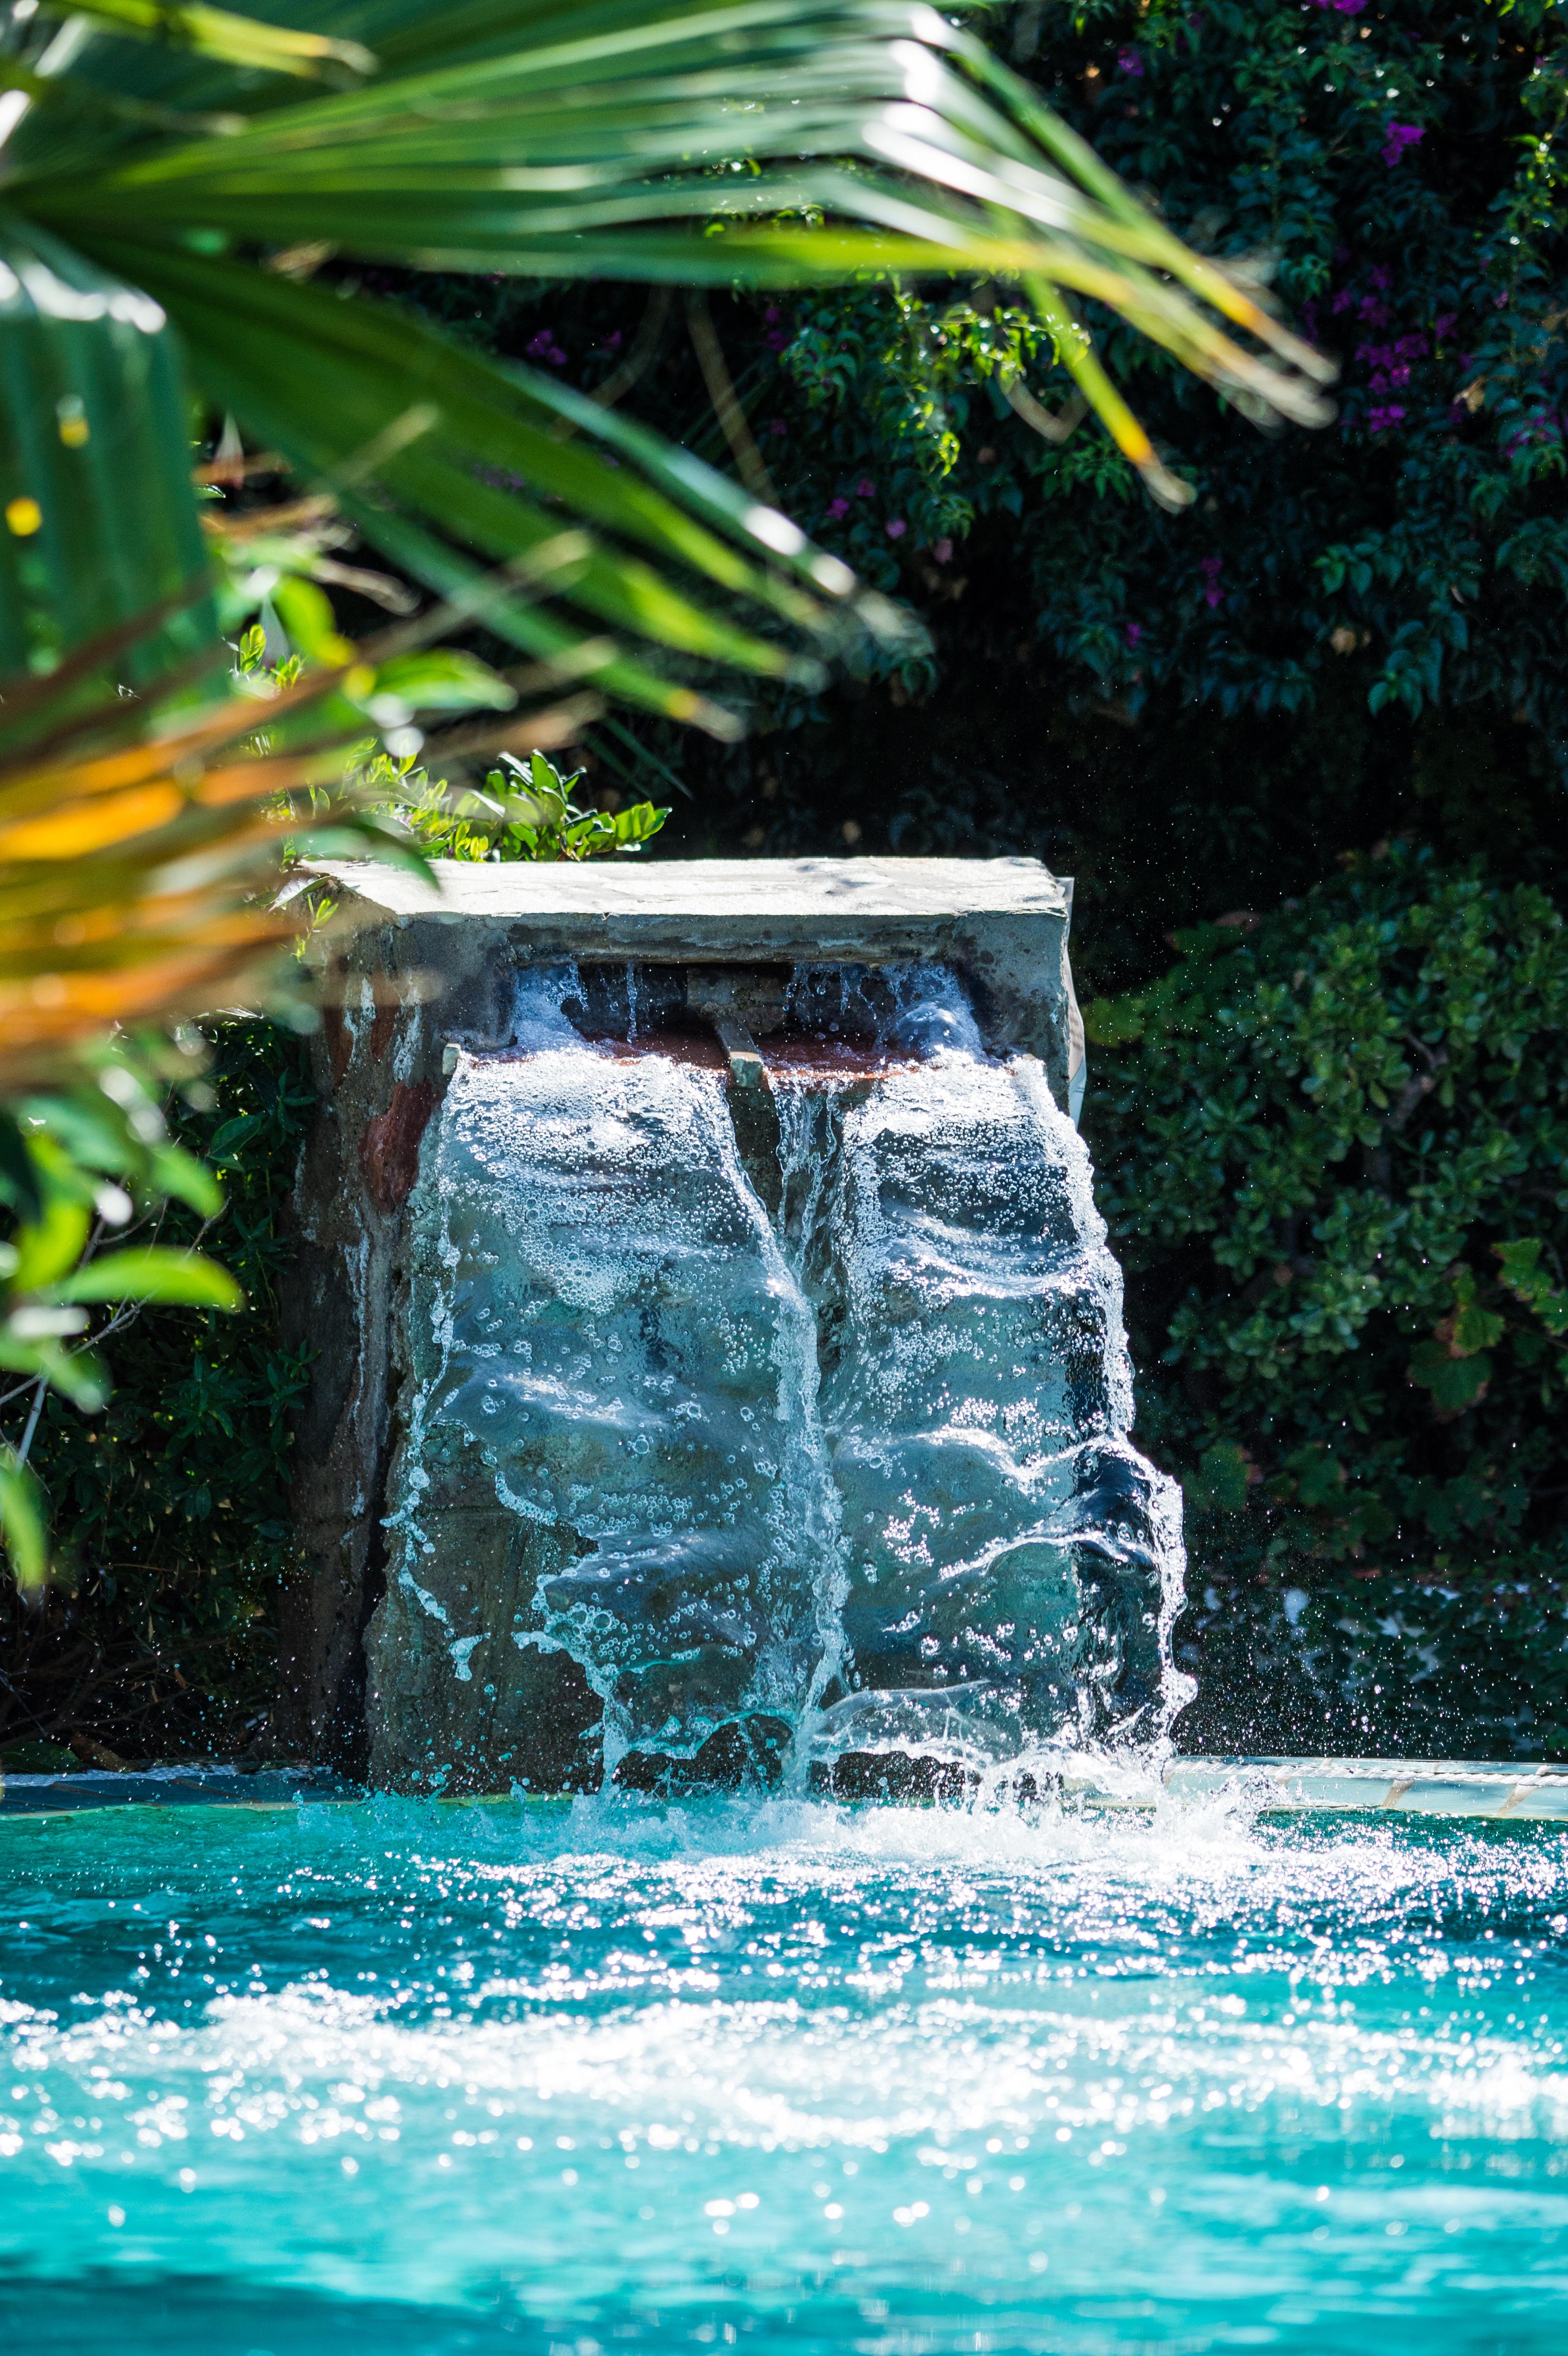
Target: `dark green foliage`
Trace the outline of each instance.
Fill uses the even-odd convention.
[[[61,1736],[131,1754],[244,1745],[272,1704],[273,1599],[290,1554],[286,1482],[289,1419],[306,1385],[309,1352],[283,1350],[274,1332],[288,1253],[280,1221],[312,1098],[297,1036],[268,1023],[237,1018],[206,1025],[213,1051],[204,1109],[179,1106],[171,1121],[176,1140],[208,1161],[222,1185],[226,1208],[204,1228],[193,1213],[170,1205],[160,1220],[161,1242],[201,1242],[240,1281],[249,1305],[236,1316],[147,1308],[105,1343],[115,1389],[102,1413],[87,1416],[58,1396],[49,1398],[30,1460],[49,1499],[65,1579],[34,1605],[0,1586],[5,1686],[0,1686],[0,1742]]]
[[[1274,1741],[1378,1740],[1386,1747],[1529,1750],[1568,1744],[1568,1122],[1561,1048],[1568,1014],[1568,926],[1553,900],[1530,885],[1507,889],[1398,846],[1247,930],[1210,926],[1179,936],[1179,962],[1150,991],[1088,1010],[1096,1071],[1086,1123],[1105,1211],[1126,1269],[1144,1446],[1185,1479],[1192,1558],[1223,1648],[1260,1645],[1259,1621],[1294,1613],[1296,1696],[1272,1695]],[[1210,1657],[1211,1689],[1187,1738],[1221,1738],[1237,1710],[1256,1712],[1260,1678],[1228,1682]],[[1230,1726],[1236,1747],[1272,1730]]]
[[[1377,10],[1285,0],[1033,5],[990,11],[990,39],[1137,187],[1154,189],[1172,224],[1222,257],[1268,259],[1285,305],[1344,366],[1334,424],[1266,434],[1103,318],[1107,349],[1169,462],[1195,484],[1195,507],[1171,517],[1153,506],[1092,419],[1049,442],[1005,398],[1012,367],[1049,413],[1067,419],[1069,380],[1008,288],[972,305],[940,285],[713,302],[724,359],[784,509],[927,621],[930,659],[897,654],[811,701],[784,695],[734,753],[638,722],[638,734],[695,788],[664,840],[670,852],[819,851],[848,841],[867,851],[1035,851],[1079,880],[1075,955],[1112,987],[1155,970],[1169,927],[1308,887],[1343,850],[1410,830],[1528,873],[1553,851],[1568,753],[1563,412],[1568,394],[1568,210],[1560,151],[1568,80],[1568,13],[1547,0],[1389,0]],[[623,405],[711,459],[730,463],[678,306],[619,285],[537,288],[451,277],[418,281],[417,300],[476,339],[592,390],[637,357]]]
[[[1342,851],[1397,832],[1424,836],[1452,858],[1484,850],[1501,873],[1558,873],[1568,744],[1568,550],[1562,434],[1568,387],[1568,222],[1558,130],[1568,80],[1563,10],[1477,0],[1392,0],[1375,12],[1279,0],[1200,8],[1155,5],[997,9],[992,37],[1136,185],[1156,188],[1173,224],[1223,254],[1272,253],[1286,306],[1344,365],[1334,425],[1266,434],[1112,330],[1108,348],[1168,459],[1197,487],[1195,507],[1168,517],[1141,494],[1093,421],[1051,444],[1007,406],[996,356],[1012,350],[1046,410],[1062,412],[1067,380],[1046,367],[1002,289],[991,316],[955,307],[947,293],[862,291],[725,321],[726,347],[785,508],[924,613],[934,642],[930,666],[779,709],[777,732],[735,755],[702,757],[696,845],[782,852],[825,848],[847,822],[864,851],[1036,852],[1079,880],[1073,957],[1105,989],[1156,971],[1168,929],[1308,888]],[[1391,124],[1423,132],[1385,161]]]
[[[1568,573],[1563,476],[1565,165],[1554,147],[1568,102],[1563,12],[1549,1],[1393,0],[1377,12],[1269,0],[1197,7],[1168,0],[1140,9],[1093,0],[1075,11],[1012,9],[999,31],[1042,89],[1133,186],[1156,188],[1171,225],[1224,257],[1269,256],[1287,311],[1342,364],[1339,421],[1324,432],[1263,434],[1120,327],[1101,318],[1112,363],[1198,502],[1179,516],[1156,512],[1093,424],[1054,444],[1008,408],[1002,362],[1014,361],[1053,412],[1071,388],[1025,315],[871,290],[796,309],[782,341],[776,471],[786,505],[863,566],[917,552],[940,573],[972,516],[1006,515],[1040,638],[1076,678],[1136,712],[1163,688],[1221,712],[1306,709],[1326,671],[1348,660],[1371,709],[1488,702],[1526,715],[1568,761],[1568,687],[1558,659]]]

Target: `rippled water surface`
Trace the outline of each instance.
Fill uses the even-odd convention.
[[[386,1804],[251,1814],[199,1810],[0,1821],[0,2317],[30,2350],[297,2356],[352,2349],[613,2356],[616,2349],[840,2348],[865,2351],[1422,2351],[1424,2356],[1561,2350],[1568,2326],[1568,1853],[1560,1832],[1299,1820],[1258,1826],[1221,1808],[1102,1821],[766,1803],[460,1806]]]

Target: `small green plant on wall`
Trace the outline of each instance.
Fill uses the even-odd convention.
[[[544,753],[535,750],[525,762],[508,754],[486,775],[485,790],[456,791],[409,767],[400,771],[384,756],[368,781],[397,785],[399,799],[389,806],[427,856],[473,862],[573,862],[641,851],[664,825],[671,810],[645,800],[614,810],[579,808],[571,797],[585,775],[581,769],[564,776]]]

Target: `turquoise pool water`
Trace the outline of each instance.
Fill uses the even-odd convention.
[[[1101,1821],[719,1801],[444,1807],[400,1804],[0,1820],[0,2319],[29,2351],[234,2356],[526,2351],[547,2356],[716,2349],[855,2350],[870,2356],[1275,2349],[1510,2356],[1563,2349],[1568,2328],[1568,1851],[1561,1832],[1318,1820],[1255,1824],[1221,1805]]]

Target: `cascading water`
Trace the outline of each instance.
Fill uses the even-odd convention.
[[[587,997],[574,969],[525,977],[511,1052],[460,1059],[416,1194],[409,1410],[396,1482],[389,1588],[371,1647],[415,1644],[427,1663],[434,1765],[447,1687],[472,1686],[507,1708],[507,1655],[566,1655],[600,1700],[604,1776],[653,1758],[689,1761],[720,1729],[768,1730],[803,1773],[853,1755],[912,1755],[989,1776],[1072,1745],[1159,1741],[1186,1693],[1168,1655],[1183,1572],[1177,1492],[1130,1445],[1133,1403],[1117,1269],[1093,1204],[1088,1156],[1031,1057],[988,1057],[955,976],[931,966],[877,974],[802,969],[788,988],[779,1035],[763,1049],[765,1121],[743,1120],[714,1037],[641,1030],[636,975],[625,975],[618,1037],[588,1037],[567,1018]],[[449,1526],[472,1510],[475,1482],[494,1492],[482,1541],[453,1552]]]
[[[1346,1767],[1298,1780],[1343,1815],[1264,1817],[1296,1777],[1190,1761],[1179,1786],[1136,1771],[1184,1695],[1168,1657],[1182,1570],[1175,1494],[1136,1453],[1119,1292],[1081,1146],[1028,1058],[985,1054],[963,987],[912,959],[937,944],[973,981],[987,1036],[1036,1045],[1067,1081],[1066,889],[1033,862],[453,866],[435,909],[386,869],[333,879],[378,917],[351,939],[367,1020],[322,1040],[323,1103],[302,1186],[317,1379],[300,1438],[304,1601],[293,1677],[314,1724],[353,1740],[363,1662],[369,1794],[268,1804],[261,1778],[230,1777],[239,1808],[97,1804],[182,1791],[178,1776],[13,1777],[0,1793],[0,2323],[40,2356],[327,2356],[363,2345],[392,2356],[1214,2356],[1264,2344],[1285,2356],[1556,2356],[1568,2310],[1563,1776]],[[849,1808],[852,1796],[976,1784],[997,1806]],[[1492,1822],[1444,1828],[1381,1813],[1459,1805],[1488,1780]],[[543,974],[538,961],[593,940],[606,963]],[[724,1768],[795,1788],[702,1792]],[[529,972],[506,1048],[516,959]]]

